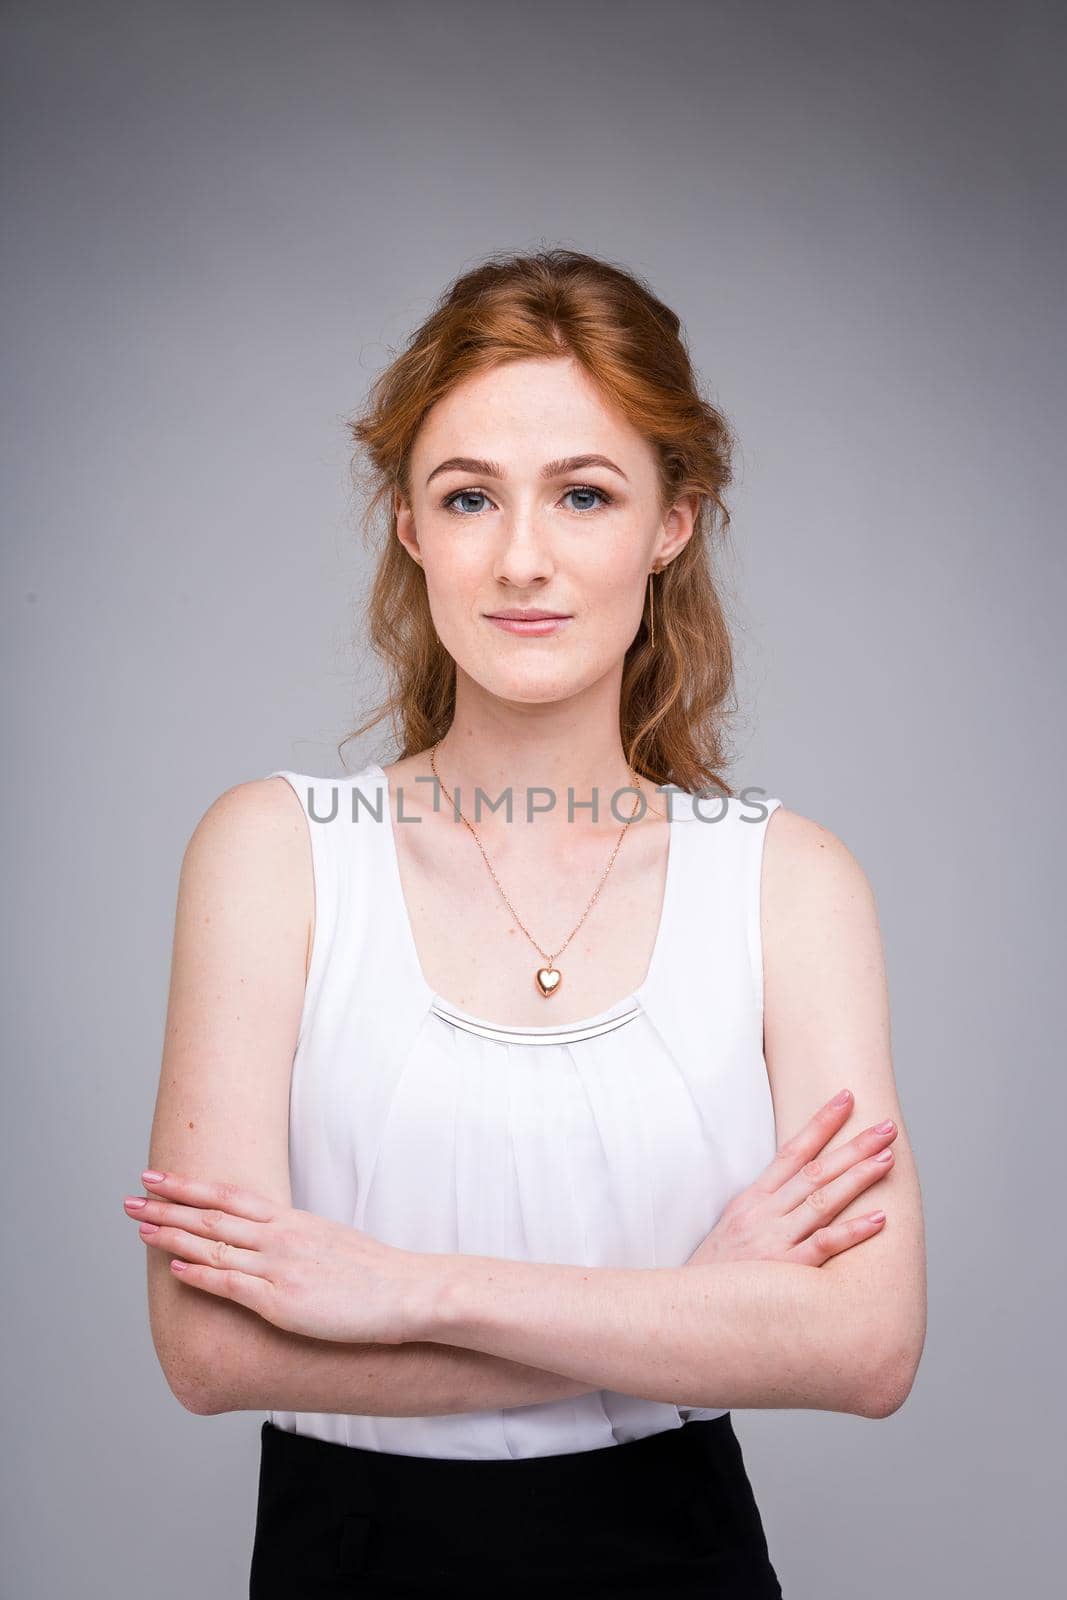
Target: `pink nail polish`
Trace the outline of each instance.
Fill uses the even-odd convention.
[[[852,1093],[847,1089],[843,1089],[830,1102],[831,1106],[838,1107],[843,1106],[848,1103]]]
[[[144,1183],[149,1184],[158,1183],[162,1181],[165,1175],[163,1173],[147,1169],[142,1172],[141,1176]]]
[[[139,1233],[144,1234],[153,1234],[159,1230],[159,1226],[147,1221],[140,1225]]]
[[[126,1196],[124,1202],[127,1207],[131,1209],[141,1209],[147,1202],[145,1197],[130,1196]]]

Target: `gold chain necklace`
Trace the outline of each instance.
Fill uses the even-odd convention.
[[[500,893],[519,926],[546,962],[546,966],[535,970],[535,982],[539,992],[546,999],[558,992],[562,982],[562,973],[555,965],[556,958],[570,943],[595,903],[610,872],[624,836],[635,817],[643,793],[638,775],[630,768],[638,794],[631,817],[625,821],[604,873],[589,903],[572,932],[556,952],[551,954],[544,951],[523,924],[499,880],[475,830],[459,809],[452,795],[448,795],[454,812],[465,824],[474,838]],[[438,743],[431,748],[430,762],[435,778],[441,783],[435,760]]]

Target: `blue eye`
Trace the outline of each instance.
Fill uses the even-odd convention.
[[[611,504],[611,497],[605,492],[590,486],[574,486],[566,491],[567,496],[573,494],[598,496],[603,504]],[[598,506],[579,507],[573,508],[586,515],[590,510],[598,510]]]
[[[441,502],[444,508],[458,515],[466,514],[458,509],[452,502],[463,499],[483,499],[487,498],[481,491],[465,490],[456,492]]]
[[[574,485],[567,490],[564,497],[572,495],[595,496],[600,501],[599,505],[571,508],[579,515],[587,515],[613,503],[613,497],[605,491],[591,486]],[[468,512],[459,509],[455,502],[467,500],[488,500],[488,496],[481,490],[463,490],[456,491],[441,502],[443,508],[456,515],[467,516]],[[469,515],[479,515],[476,511]]]

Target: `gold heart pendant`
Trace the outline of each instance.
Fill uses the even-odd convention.
[[[536,970],[536,981],[541,994],[548,998],[557,991],[562,981],[562,973],[557,969],[550,967]]]

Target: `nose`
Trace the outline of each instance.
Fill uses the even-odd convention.
[[[501,541],[494,560],[494,575],[497,580],[514,588],[524,588],[544,582],[553,575],[554,563],[548,539],[539,532],[532,517],[515,515],[501,531]]]

